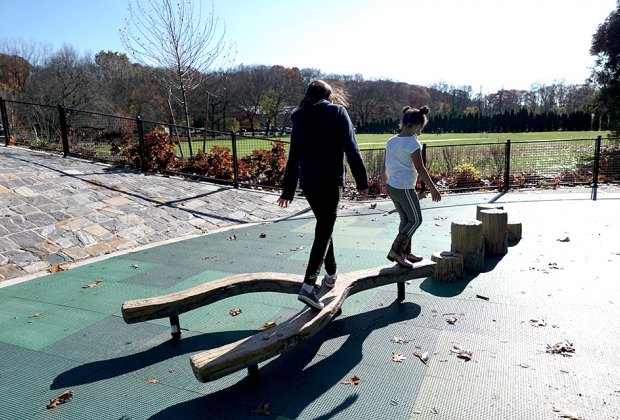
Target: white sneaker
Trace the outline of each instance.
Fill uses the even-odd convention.
[[[334,287],[337,279],[338,274],[337,272],[332,275],[326,274],[322,280],[322,284],[326,287],[330,289]]]

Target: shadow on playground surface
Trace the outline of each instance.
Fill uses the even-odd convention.
[[[588,194],[519,192],[497,196],[491,193],[446,197],[437,205],[423,199],[423,225],[414,237],[414,250],[428,258],[435,251],[450,250],[450,223],[455,220],[475,218],[476,205],[494,200],[523,225],[523,238],[502,257],[487,258],[483,272],[454,283],[442,283],[430,277],[413,280],[407,285],[405,302],[396,303],[396,285],[368,290],[347,298],[341,314],[315,337],[259,365],[262,380],[254,383],[243,370],[209,383],[198,383],[190,369],[189,356],[254,334],[266,321],[282,322],[304,307],[292,295],[261,293],[237,296],[181,315],[182,340],[171,341],[167,319],[130,325],[124,323],[119,309],[125,300],[166,294],[237,273],[269,271],[303,274],[312,239],[314,219],[304,215],[273,223],[241,227],[234,231],[219,232],[109,258],[0,289],[0,417],[20,419],[56,418],[61,419],[238,419],[262,414],[253,410],[268,404],[270,417],[284,419],[530,419],[555,419],[565,411],[587,419],[620,419],[620,369],[616,359],[620,351],[618,306],[620,302],[618,197],[599,195],[599,201],[591,201]],[[334,236],[339,271],[344,272],[386,264],[385,255],[399,223],[390,202],[379,202],[373,210],[367,202],[341,210]],[[75,391],[72,400],[51,410],[45,409],[50,400],[68,389]],[[574,353],[554,354],[546,350],[565,339],[574,345]],[[453,346],[473,351],[471,360],[458,359]],[[428,365],[413,355],[414,351],[429,352]],[[361,379],[358,385],[342,384],[354,375]],[[393,362],[392,354],[403,354],[405,360]],[[237,317],[229,314],[234,307],[243,310]],[[96,287],[82,288],[100,279]]]

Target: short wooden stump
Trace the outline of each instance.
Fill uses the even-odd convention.
[[[431,257],[431,260],[436,263],[434,271],[434,277],[439,280],[446,282],[453,282],[462,279],[464,275],[463,256],[459,253],[447,251],[443,251],[441,252],[434,252]]]
[[[452,222],[451,227],[451,251],[462,255],[464,271],[467,273],[473,274],[481,272],[484,267],[484,241],[482,229],[482,222],[477,220],[460,220]]]
[[[522,226],[521,222],[508,221],[507,226],[507,230],[508,242],[517,242],[521,240],[522,236]]]

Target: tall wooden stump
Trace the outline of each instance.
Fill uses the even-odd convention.
[[[463,220],[451,222],[451,251],[461,254],[463,258],[463,266],[466,273],[473,274],[481,272],[484,267],[484,241],[482,229],[482,222],[477,220]]]
[[[506,211],[498,209],[489,209],[480,211],[485,248],[486,255],[503,255],[507,253],[508,249],[508,239],[507,230],[508,214]]]
[[[489,204],[484,204],[482,205],[477,205],[476,210],[476,220],[482,221],[481,220],[481,213],[483,210],[498,209],[503,210],[503,206],[499,205]]]

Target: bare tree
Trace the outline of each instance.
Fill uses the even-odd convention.
[[[136,59],[145,64],[163,68],[168,91],[182,108],[186,125],[191,125],[188,103],[188,95],[202,84],[204,75],[222,59],[228,59],[232,48],[224,40],[225,28],[219,29],[219,23],[213,11],[213,2],[207,17],[203,16],[200,4],[196,10],[193,0],[128,0],[129,17],[124,27],[120,30],[122,43]],[[190,138],[190,154],[192,154]]]
[[[69,44],[65,44],[61,49],[49,57],[44,67],[37,75],[34,82],[38,89],[36,93],[38,100],[44,103],[53,103],[72,108],[85,108],[94,109],[98,94],[94,82],[94,63],[89,53],[80,56],[78,51]]]
[[[36,43],[19,39],[0,38],[0,93],[4,96],[8,95],[13,99],[32,99],[27,97],[27,92],[33,89],[33,79],[36,74],[40,70],[51,53],[52,49],[52,45]]]

